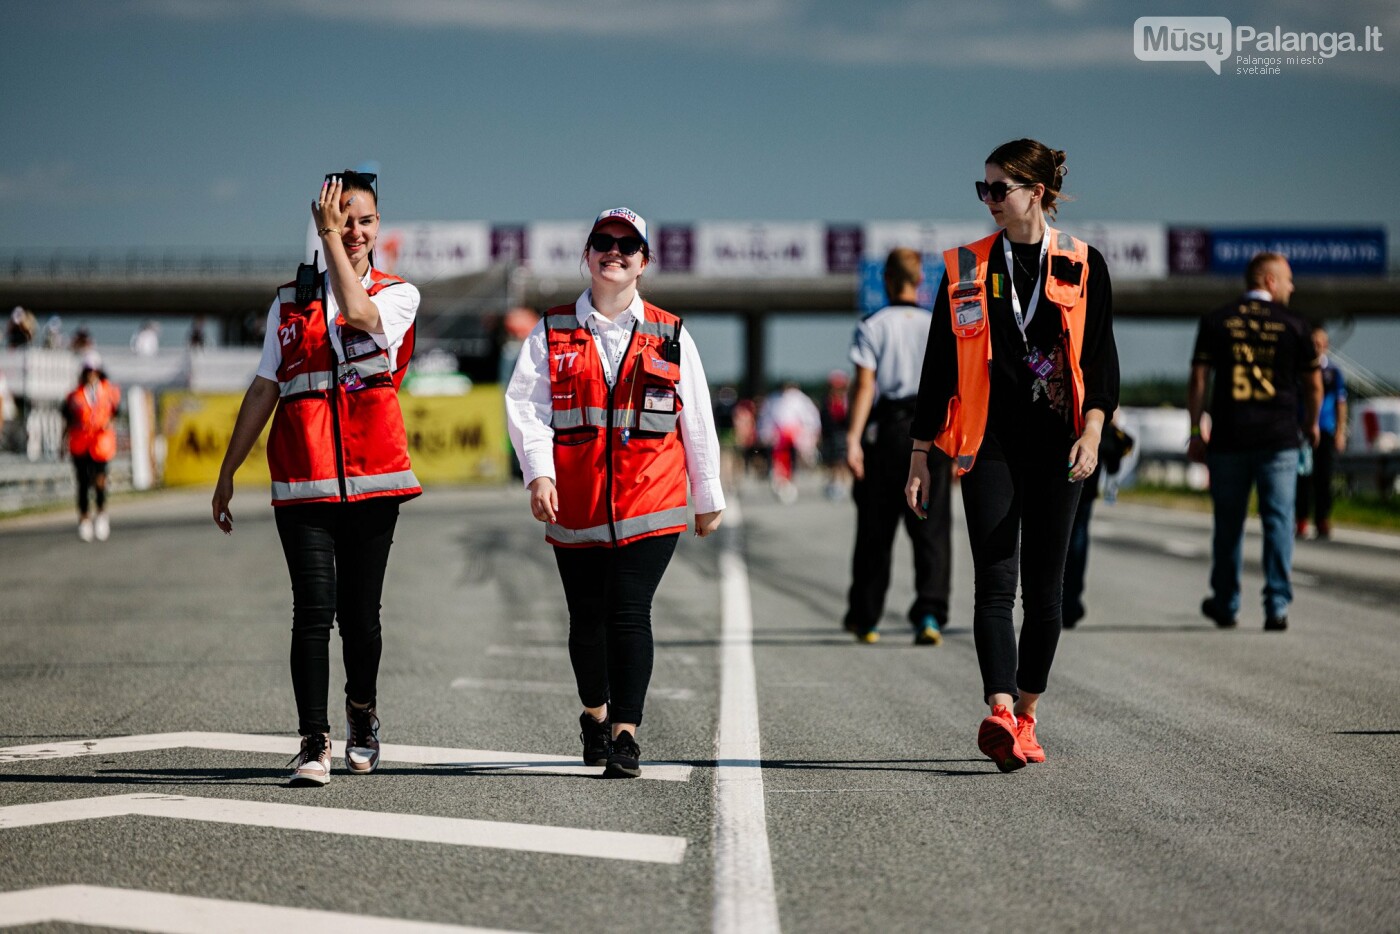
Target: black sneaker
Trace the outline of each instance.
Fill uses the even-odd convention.
[[[610,731],[610,723],[598,721],[585,711],[580,716],[581,731],[580,736],[583,746],[583,763],[588,766],[603,767],[608,765],[611,744],[609,739]]]
[[[604,776],[614,778],[638,778],[641,772],[639,761],[640,750],[632,733],[624,730],[612,740],[611,750],[607,758]]]
[[[1264,631],[1286,631],[1288,623],[1286,615],[1279,617],[1267,617],[1264,623]]]
[[[1229,611],[1215,601],[1213,597],[1201,601],[1201,613],[1208,618],[1212,619],[1219,628],[1234,628],[1238,621]]]

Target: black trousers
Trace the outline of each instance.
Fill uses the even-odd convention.
[[[96,507],[99,512],[105,509],[106,489],[107,463],[98,461],[87,455],[74,455],[73,460],[75,468],[77,489],[77,507],[80,515],[86,516],[89,512],[90,502],[94,495]]]
[[[379,498],[346,504],[324,503],[283,506],[274,510],[293,589],[293,619],[290,664],[301,735],[328,732],[329,642],[332,625],[339,621],[344,665],[347,673],[346,696],[358,703],[375,703],[382,644],[380,618],[382,589],[399,508],[397,499]]]
[[[679,533],[645,538],[620,547],[554,548],[569,613],[569,652],[582,704],[593,709],[608,703],[611,722],[640,724],[654,660],[651,614],[652,600],[676,547]]]
[[[962,490],[975,568],[974,635],[985,697],[995,694],[1044,693],[1062,626],[1061,604],[1067,549],[1082,482],[1067,482],[1070,441],[1058,430],[1042,428],[986,435],[973,469],[962,478]],[[1013,618],[1019,571],[1024,622],[1018,647]]]
[[[1296,520],[1301,523],[1313,518],[1319,526],[1330,521],[1333,504],[1332,481],[1335,470],[1336,452],[1335,434],[1322,431],[1319,445],[1313,450],[1313,470],[1310,476],[1299,476],[1297,483],[1296,502]]]
[[[874,442],[863,443],[865,478],[854,483],[853,496],[857,511],[857,526],[845,628],[863,632],[876,628],[883,614],[891,575],[892,547],[901,521],[912,543],[916,595],[907,613],[911,624],[917,627],[924,616],[933,615],[941,627],[947,623],[951,567],[951,492],[950,461],[940,450],[932,449],[928,455],[931,481],[928,496],[927,519],[922,520],[908,507],[904,494],[910,461],[912,407],[879,406],[876,411]]]
[[[1100,469],[1096,468],[1093,474],[1084,481],[1072,525],[1065,567],[1062,601],[1062,618],[1075,624],[1086,615],[1083,599],[1090,541],[1090,524],[1100,478]]]

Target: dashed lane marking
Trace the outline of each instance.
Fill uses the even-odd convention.
[[[36,761],[181,748],[275,754],[288,757],[298,752],[299,740],[295,737],[249,734],[198,732],[177,732],[38,744],[0,748],[0,764],[19,761]],[[598,776],[600,768],[583,766],[576,756],[562,756],[456,748],[385,744],[381,748],[381,761],[480,769],[484,771],[522,771],[535,773]],[[646,762],[642,771],[642,779],[685,782],[689,780],[692,767],[687,765]],[[333,751],[344,745],[334,741]]]
[[[0,807],[0,830],[132,815],[441,844],[652,863],[676,864],[683,860],[687,839],[678,837],[505,822],[176,795],[127,794]]]
[[[384,918],[322,910],[249,903],[102,886],[64,885],[0,893],[0,927],[57,923],[167,934],[245,934],[250,931],[296,931],[300,934],[343,934],[347,931],[371,934],[510,934],[499,929]]]

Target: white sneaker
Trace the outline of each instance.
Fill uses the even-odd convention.
[[[88,518],[82,518],[79,523],[78,528],[78,537],[85,542],[92,542],[94,539],[94,525],[92,520]]]
[[[104,542],[108,540],[110,536],[110,525],[106,512],[102,512],[97,515],[94,525],[94,532],[97,541]]]
[[[350,772],[358,774],[367,774],[373,772],[379,764],[380,756],[379,722],[374,708],[355,708],[347,698],[346,707],[346,746],[345,761]]]
[[[330,776],[331,745],[328,733],[318,733],[301,737],[301,748],[289,764],[294,764],[294,769],[289,778],[289,783],[293,786],[324,785],[328,783]]]

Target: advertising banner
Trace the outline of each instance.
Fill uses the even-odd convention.
[[[1151,223],[1127,222],[1066,222],[1052,225],[1096,247],[1104,257],[1112,280],[1151,279],[1164,278],[1168,272],[1168,239],[1166,225]]]
[[[587,280],[587,271],[581,260],[591,226],[589,222],[563,221],[547,221],[528,224],[526,254],[530,271],[537,276],[548,276],[578,280],[582,289]]]
[[[889,304],[883,281],[885,258],[877,259],[866,258],[861,260],[859,294],[858,299],[861,315],[869,315]],[[934,302],[934,290],[938,288],[944,268],[941,258],[933,259],[925,256],[923,263],[924,280],[918,291],[917,305],[930,310]]]
[[[943,251],[980,239],[995,231],[997,227],[989,221],[951,222],[906,220],[908,221],[872,221],[864,224],[864,256],[868,259],[884,261],[892,249],[903,247],[917,250],[928,260],[936,262],[941,274]]]
[[[651,243],[658,261],[658,271],[662,273],[691,273],[694,267],[694,229],[688,225],[666,225],[658,228],[652,235]]]
[[[1385,275],[1387,252],[1386,232],[1381,228],[1354,228],[1350,229],[1215,229],[1210,231],[1211,272],[1224,275],[1241,274],[1254,254],[1263,251],[1278,252],[1287,257],[1294,273],[1300,275]]]
[[[742,278],[819,277],[826,272],[825,225],[819,222],[700,222],[695,225],[694,272],[702,276]]]
[[[415,284],[422,285],[437,279],[444,279],[481,272],[491,264],[491,233],[489,225],[483,222],[458,222],[446,223],[428,222],[387,228],[381,231],[375,250],[375,265],[382,270],[402,276]]]
[[[826,269],[829,274],[846,274],[859,272],[863,253],[863,229],[860,225],[828,225],[826,233]]]

